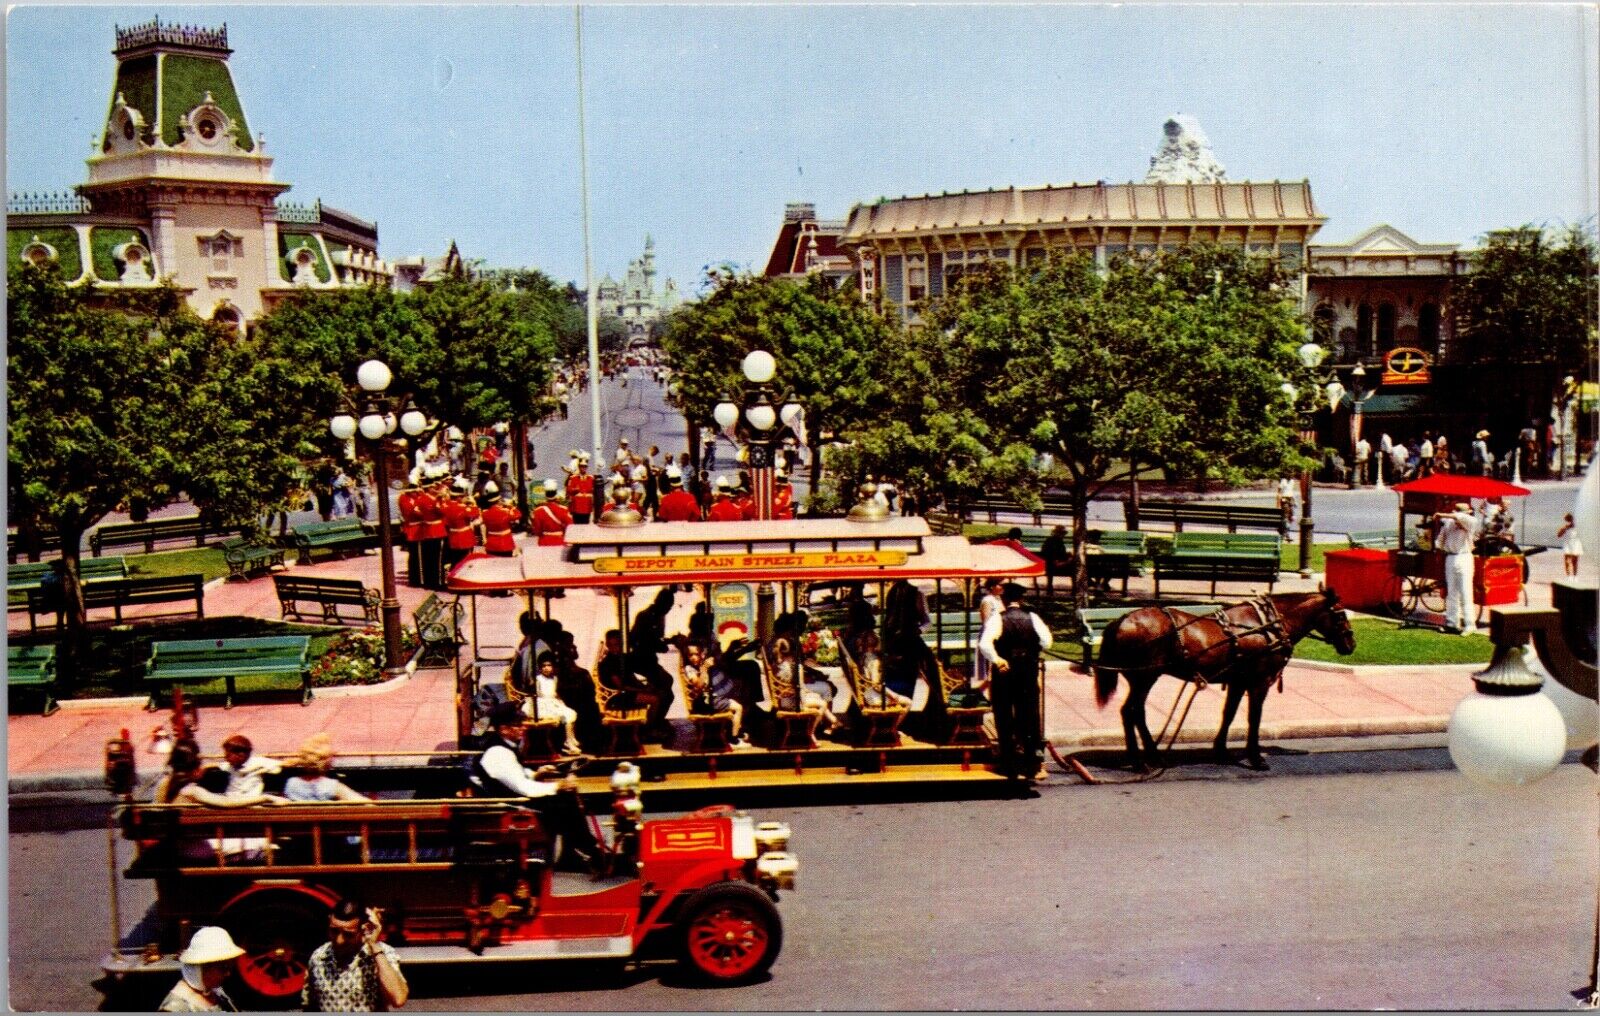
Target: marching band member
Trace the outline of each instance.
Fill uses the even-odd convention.
[[[532,512],[531,528],[540,545],[557,545],[564,542],[564,533],[573,521],[573,515],[562,502],[563,498],[554,479],[544,482],[544,502]]]

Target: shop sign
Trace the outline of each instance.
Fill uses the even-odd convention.
[[[1416,384],[1427,384],[1432,378],[1429,370],[1430,358],[1423,350],[1412,347],[1399,347],[1392,350],[1386,355],[1381,383],[1385,386]]]

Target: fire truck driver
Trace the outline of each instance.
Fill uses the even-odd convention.
[[[501,703],[491,717],[493,731],[483,752],[473,763],[470,778],[478,792],[487,797],[526,798],[549,833],[559,835],[561,842],[560,860],[598,873],[603,870],[606,852],[596,839],[580,807],[576,776],[570,774],[559,783],[535,778],[541,775],[554,775],[555,769],[547,765],[532,773],[523,767],[518,756],[525,718],[520,707],[513,703]]]

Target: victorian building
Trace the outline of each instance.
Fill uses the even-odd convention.
[[[987,260],[1026,265],[1043,259],[1052,251],[1089,251],[1100,265],[1125,251],[1146,251],[1198,241],[1237,245],[1304,269],[1306,246],[1325,220],[1315,206],[1308,181],[1229,182],[1193,118],[1179,116],[1165,123],[1163,141],[1144,181],[997,189],[881,200],[852,207],[837,243],[854,264],[863,296],[910,319],[921,301],[939,297],[960,274]]]
[[[70,195],[12,197],[7,208],[7,251],[10,261],[57,261],[70,281],[108,291],[172,281],[199,316],[242,327],[295,289],[390,283],[394,271],[378,254],[377,224],[315,201],[307,205],[277,203],[291,185],[274,179],[262,137],[252,135],[228,66],[230,50],[226,30],[164,24],[158,20],[116,32],[116,68],[107,117],[95,153],[87,160],[88,178]]]
[[[843,220],[819,220],[813,203],[790,203],[785,206],[784,220],[763,274],[769,277],[801,279],[817,273],[837,284],[843,284],[855,276],[855,267],[850,257],[838,245],[846,224]]]

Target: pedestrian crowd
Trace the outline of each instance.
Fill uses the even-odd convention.
[[[1475,431],[1463,452],[1443,431],[1427,430],[1402,440],[1381,433],[1376,447],[1363,435],[1353,445],[1350,461],[1332,448],[1324,452],[1323,479],[1369,486],[1382,478],[1385,483],[1399,483],[1441,473],[1461,473],[1509,480],[1516,476],[1527,479],[1548,478],[1558,474],[1563,438],[1549,418],[1531,420],[1511,442],[1498,442],[1487,428]]]

